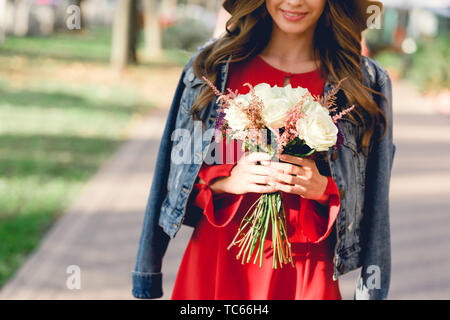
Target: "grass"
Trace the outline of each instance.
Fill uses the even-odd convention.
[[[84,32],[68,32],[56,34],[49,37],[34,37],[30,36],[24,37],[7,37],[4,44],[1,47],[2,54],[17,55],[26,55],[32,57],[49,57],[61,59],[81,61],[108,62],[111,43],[111,33],[109,29],[105,28],[99,28]]]
[[[41,58],[46,57],[68,61],[94,62],[97,63],[108,64],[110,60],[111,36],[111,28],[95,28],[89,31],[79,32],[75,31],[58,33],[49,37],[34,37],[30,36],[24,37],[7,37],[5,41],[0,47],[0,51],[2,55],[25,55],[31,58]],[[173,48],[169,48],[165,50],[161,63],[169,63],[183,65],[186,63],[193,52]],[[142,35],[137,45],[139,50],[143,49]]]
[[[127,138],[127,131],[132,122],[172,95],[175,88],[170,80],[180,74],[181,66],[189,59],[190,53],[167,49],[161,66],[155,63],[132,67],[121,75],[115,75],[109,68],[110,31],[102,29],[89,32],[57,34],[48,38],[38,37],[8,38],[0,48],[0,267],[0,287],[12,276],[39,242],[45,233],[77,196],[83,186]],[[166,81],[167,93],[152,85],[163,85]]]

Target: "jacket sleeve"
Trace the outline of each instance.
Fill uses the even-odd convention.
[[[367,162],[365,182],[365,198],[363,211],[362,230],[361,234],[363,242],[362,261],[362,266],[354,293],[354,299],[361,300],[382,300],[387,298],[390,283],[391,267],[391,254],[389,208],[389,191],[391,172],[395,150],[393,142],[392,109],[392,84],[388,74],[385,70],[383,76],[377,80],[380,92],[387,98],[387,102],[377,96],[378,102],[385,114],[387,122],[386,133],[381,140],[375,134],[375,144],[369,154]]]
[[[170,136],[174,129],[180,102],[181,95],[184,89],[183,77],[185,77],[186,65],[182,73],[173,99],[160,144],[154,171],[151,189],[148,197],[143,224],[135,266],[132,272],[132,293],[135,298],[147,299],[152,298],[158,298],[163,295],[162,288],[162,274],[161,272],[162,260],[168,246],[169,237],[158,224],[161,206],[166,194],[166,188],[170,163],[170,155],[171,141]]]

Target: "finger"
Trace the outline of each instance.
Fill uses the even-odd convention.
[[[272,178],[276,180],[274,181],[280,182],[287,183],[285,184],[295,185],[299,184],[300,185],[304,185],[306,182],[306,178],[302,176],[293,175],[287,174],[285,174],[279,171],[274,171],[272,174]]]
[[[303,158],[285,154],[281,154],[280,157],[280,159],[286,162],[287,162],[303,166],[310,166],[315,162],[310,159]]]
[[[273,179],[269,176],[256,175],[252,175],[251,177],[250,175],[249,181],[253,183],[266,185],[273,181]]]
[[[255,165],[257,161],[270,161],[271,157],[268,153],[260,152],[247,152],[241,157],[240,161],[248,164],[255,163]]]
[[[250,165],[249,168],[249,172],[252,174],[266,176],[271,176],[273,172],[274,171],[270,168],[265,166],[255,165]]]
[[[302,175],[303,172],[302,167],[288,163],[275,162],[271,162],[269,167],[277,171],[279,171],[286,174],[298,175]]]
[[[280,191],[282,191],[288,193],[297,194],[301,196],[304,196],[306,193],[306,189],[300,186],[296,185],[294,186],[281,183],[276,183],[275,185],[277,190]]]
[[[270,161],[272,157],[270,154],[261,152],[253,152],[244,157],[246,163],[255,163],[258,161]]]
[[[252,184],[251,183],[249,192],[260,193],[272,193],[277,191],[275,184],[273,185],[266,185]]]

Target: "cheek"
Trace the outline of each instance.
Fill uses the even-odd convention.
[[[269,13],[273,18],[276,13],[277,9],[281,3],[283,1],[277,0],[266,0],[265,3],[266,8]]]
[[[305,0],[305,3],[310,9],[319,10],[324,8],[327,1],[328,0]]]
[[[308,7],[315,17],[320,17],[323,12],[324,8],[325,8],[326,0],[307,0],[305,1]]]

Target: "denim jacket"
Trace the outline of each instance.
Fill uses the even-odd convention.
[[[391,263],[391,255],[389,209],[389,188],[391,171],[395,150],[392,134],[392,91],[390,76],[377,62],[363,55],[361,67],[363,71],[363,84],[385,95],[388,103],[375,94],[374,98],[384,111],[388,122],[387,132],[381,141],[377,142],[367,158],[358,150],[356,137],[359,127],[345,116],[338,123],[344,136],[343,146],[337,150],[329,149],[328,156],[329,170],[340,191],[341,207],[331,236],[334,244],[334,280],[348,272],[362,266],[354,293],[354,299],[386,299],[390,283]],[[182,224],[194,226],[200,217],[191,210],[186,211],[188,200],[204,158],[213,139],[212,130],[214,126],[218,106],[215,98],[199,115],[206,124],[206,129],[198,125],[199,121],[194,121],[189,111],[200,91],[200,86],[204,81],[194,74],[192,64],[197,55],[207,46],[218,39],[212,38],[199,48],[197,52],[184,67],[176,89],[160,144],[152,184],[147,202],[136,262],[132,275],[132,293],[134,297],[145,299],[162,297],[162,260],[170,240],[175,236]],[[193,145],[194,151],[186,153],[190,161],[177,163],[170,159],[179,146]],[[225,92],[230,58],[221,67],[218,77],[221,93]],[[325,93],[334,87],[331,81],[327,80],[325,86]],[[175,129],[183,129],[188,135],[173,134]],[[193,143],[194,137],[204,134],[200,142]],[[187,135],[189,141],[184,141]]]

